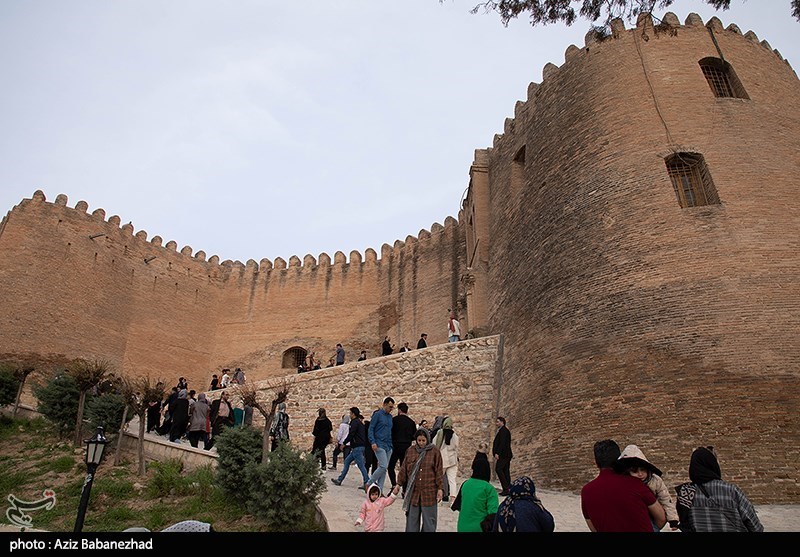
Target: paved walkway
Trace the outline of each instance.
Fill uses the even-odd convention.
[[[362,478],[354,464],[340,487],[330,483],[330,478],[336,478],[340,471],[328,470],[324,472],[328,489],[323,493],[320,507],[327,520],[330,532],[363,532],[363,528],[354,526],[360,506],[366,494],[357,488]],[[536,489],[545,507],[555,516],[556,532],[589,532],[581,513],[579,495],[567,492],[542,489]],[[756,509],[759,517],[767,532],[800,532],[800,505],[757,505]],[[405,532],[405,518],[402,508],[402,497],[386,509],[386,532]],[[451,510],[448,503],[439,505],[437,532],[456,532],[458,513]],[[662,532],[671,532],[668,526]],[[458,478],[459,485],[465,478]],[[499,482],[494,485],[499,489]]]

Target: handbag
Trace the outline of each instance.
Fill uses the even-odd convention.
[[[460,487],[458,493],[450,507],[452,511],[460,511],[461,509],[462,495],[461,489]]]

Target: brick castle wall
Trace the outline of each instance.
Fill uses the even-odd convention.
[[[184,375],[198,391],[208,387],[212,374],[224,367],[242,366],[251,381],[296,371],[282,368],[284,350],[297,346],[316,353],[325,363],[339,341],[346,349],[349,362],[364,348],[371,358],[378,354],[383,337],[387,334],[399,348],[406,339],[414,348],[420,333],[427,332],[430,345],[446,341],[447,309],[457,304],[453,276],[457,277],[464,251],[459,226],[453,217],[392,246],[384,245],[380,261],[370,248],[363,262],[359,252],[351,252],[349,261],[338,251],[333,262],[323,253],[318,261],[307,255],[302,265],[298,259],[240,263],[209,258],[187,246],[181,249],[155,235],[149,242],[145,230],[134,233],[131,224],[120,227],[118,215],[106,220],[102,208],[88,214],[85,201],[67,208],[67,197],[60,194],[52,204],[39,191],[12,209],[0,224],[0,252],[11,264],[0,266],[0,290],[4,319],[0,319],[0,352],[63,353],[70,357],[107,358],[118,371],[174,381]]]

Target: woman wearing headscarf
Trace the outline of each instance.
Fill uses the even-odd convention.
[[[187,436],[192,447],[197,447],[199,440],[203,439],[204,449],[209,450],[209,434],[211,430],[210,423],[210,407],[205,393],[200,393],[196,402],[191,406],[189,420],[189,424]]]
[[[455,497],[457,489],[458,455],[459,439],[453,428],[453,421],[451,417],[447,416],[444,420],[441,428],[435,435],[434,443],[441,453],[444,473],[446,477],[446,482],[444,485],[443,501],[448,501],[451,496]]]
[[[286,411],[286,402],[282,402],[277,405],[276,410],[271,427],[270,428],[269,435],[272,442],[271,449],[274,451],[277,447],[279,441],[289,441],[289,435],[288,431],[289,423],[289,417]]]
[[[189,415],[189,403],[187,389],[182,389],[178,391],[178,396],[170,405],[170,414],[172,422],[170,429],[169,436],[169,441],[180,443],[180,439],[187,430]]]
[[[680,519],[679,527],[683,531],[712,532],[763,532],[763,527],[751,502],[737,486],[721,479],[721,470],[713,447],[699,447],[692,452],[689,468],[690,483],[677,486],[677,508]]]
[[[443,470],[441,453],[431,441],[427,430],[419,429],[415,435],[415,442],[407,451],[397,477],[397,484],[393,490],[393,494],[398,494],[403,487],[405,491],[403,506],[406,516],[406,532],[436,532],[438,513],[437,505],[442,500],[443,488]]]
[[[458,342],[461,338],[461,327],[454,310],[450,309],[448,324],[448,342]]]
[[[345,442],[350,430],[349,423],[350,425],[350,418],[349,414],[344,414],[342,418],[341,422],[338,428],[335,440],[335,444],[332,455],[332,464],[330,469],[337,470],[337,463],[339,454],[343,454],[343,457],[346,459],[349,452],[349,443],[347,446]]]
[[[472,463],[472,476],[463,483],[451,509],[459,511],[457,526],[457,532],[482,532],[481,523],[489,517],[493,520],[499,504],[498,492],[490,482],[491,474],[491,469],[487,454],[488,450],[488,444],[484,442],[479,447]]]
[[[497,532],[553,532],[555,527],[553,515],[545,509],[541,501],[536,495],[534,482],[529,476],[521,476],[512,482],[509,488],[509,495],[499,506],[493,530]]]
[[[312,453],[320,462],[322,470],[325,470],[327,465],[326,458],[326,447],[331,443],[333,426],[329,418],[327,417],[325,408],[318,408],[318,416],[315,420],[312,432],[313,439],[312,449]]]
[[[213,446],[218,436],[228,427],[232,426],[234,422],[234,415],[232,406],[229,400],[228,391],[222,391],[220,397],[214,400],[211,406],[211,420],[212,436],[209,445],[209,449]]]

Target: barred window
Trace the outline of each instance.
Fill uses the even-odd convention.
[[[301,364],[305,365],[307,351],[300,347],[293,347],[288,349],[283,353],[282,362],[282,368],[298,368]]]
[[[706,79],[712,91],[716,97],[723,97],[749,99],[747,94],[732,67],[729,63],[718,58],[708,57],[699,61],[699,64]]]
[[[675,153],[665,159],[667,169],[680,205],[683,208],[717,204],[721,204],[718,195],[702,155],[695,153]]]

